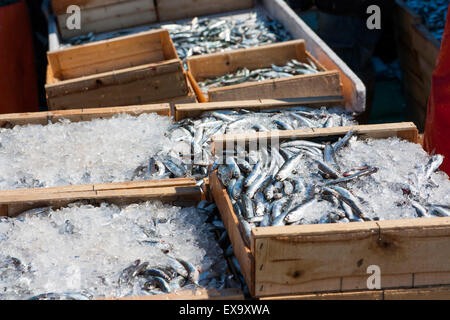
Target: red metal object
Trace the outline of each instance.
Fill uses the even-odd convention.
[[[445,157],[440,169],[450,175],[450,8],[449,6],[445,29],[441,44],[440,52],[438,58],[437,65],[432,76],[432,86],[428,104],[427,116],[424,139],[424,149],[430,153],[442,154]]]
[[[38,100],[37,82],[31,28],[28,10],[24,1],[22,1],[4,6],[0,6],[0,113],[11,113],[20,112],[39,111]]]

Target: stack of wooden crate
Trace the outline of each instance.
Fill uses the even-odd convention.
[[[426,118],[428,98],[431,90],[431,79],[436,63],[440,48],[440,43],[428,30],[423,23],[423,19],[401,0],[397,0],[395,10],[396,42],[400,65],[402,70],[403,86],[406,98],[407,108],[412,120],[416,123],[420,131],[423,131]]]
[[[327,94],[334,95],[338,90],[338,95],[343,95],[346,108],[352,111],[363,112],[365,108],[365,88],[362,82],[322,40],[281,0],[271,0],[261,1],[256,4],[252,0],[238,1],[227,1],[226,5],[218,2],[213,4],[209,1],[187,0],[155,0],[153,6],[143,7],[140,1],[107,0],[109,1],[91,0],[89,1],[54,1],[61,39],[67,40],[76,35],[86,35],[90,32],[112,31],[137,25],[148,25],[155,22],[189,18],[218,13],[223,17],[244,15],[254,11],[279,21],[294,38],[304,40],[303,52],[293,53],[285,45],[273,50],[301,59],[306,56],[316,59],[317,64],[323,71],[325,82],[331,81],[327,88],[335,86],[334,90],[328,90]],[[51,110],[72,108],[138,104],[161,102],[196,102],[196,97],[191,86],[196,84],[181,78],[181,74],[167,87],[167,81],[150,82],[151,70],[124,70],[124,68],[137,68],[151,63],[158,64],[172,60],[174,55],[166,55],[167,51],[171,51],[173,44],[165,40],[161,40],[164,50],[163,60],[156,61],[150,57],[145,58],[144,43],[138,39],[139,33],[132,36],[88,44],[66,49],[58,43],[52,46],[59,49],[49,52],[49,64],[47,85],[48,105]],[[281,98],[291,98],[297,92],[304,97],[304,91],[317,87],[312,84],[318,81],[315,77],[304,77],[307,83],[299,90],[298,80],[293,87],[292,80],[272,81],[277,90],[268,90],[263,97],[254,92],[246,98],[239,94],[232,99]],[[63,9],[72,4],[79,5],[82,11],[82,29],[73,34],[71,30],[64,30],[67,14]],[[111,53],[110,46],[114,46],[123,52],[131,50],[126,57]],[[87,56],[97,49],[102,51],[101,57],[92,57],[92,63],[86,61]],[[137,91],[135,84],[139,75],[141,83],[146,90]],[[123,6],[129,6],[119,16],[113,13]],[[76,74],[66,70],[83,66],[82,70]],[[84,55],[84,61],[71,61],[78,54]],[[142,10],[148,13],[148,19],[139,19]],[[271,55],[261,63],[267,64],[275,56]],[[127,47],[132,41],[137,41],[137,47]],[[49,38],[59,38],[54,33]],[[121,63],[115,64],[116,59],[121,59]],[[111,62],[100,67],[106,60]],[[201,94],[197,99],[204,100]],[[116,16],[118,24],[113,23]],[[87,97],[82,99],[81,92]],[[152,13],[156,11],[156,19]],[[117,73],[121,74],[117,80]],[[228,96],[220,99],[229,99]],[[164,72],[160,67],[159,72]]]

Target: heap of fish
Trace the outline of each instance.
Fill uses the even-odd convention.
[[[297,75],[314,74],[319,72],[318,68],[312,61],[308,61],[308,63],[300,62],[295,59],[292,59],[283,66],[279,66],[272,64],[271,67],[250,70],[246,68],[240,69],[234,73],[214,78],[209,78],[203,81],[199,81],[198,85],[206,95],[209,89],[214,88],[234,85],[246,82],[255,82],[273,79],[291,77]]]
[[[85,300],[97,297],[117,297],[150,295],[173,292],[186,289],[207,288],[219,289],[237,286],[236,279],[226,273],[227,263],[218,244],[230,242],[223,233],[223,223],[218,220],[216,206],[203,201],[196,207],[180,208],[156,202],[148,202],[121,207],[104,203],[98,207],[77,202],[61,209],[39,208],[25,212],[15,218],[0,219],[0,245],[2,249],[0,256],[0,299],[67,300]],[[214,233],[218,230],[222,233],[221,239],[217,243]]]
[[[188,22],[184,23],[157,25],[153,26],[127,29],[96,35],[92,33],[85,35],[75,37],[69,40],[69,45],[74,45],[113,38],[151,29],[160,27],[168,30],[170,34],[179,56],[183,60],[190,56],[240,48],[245,48],[278,42],[286,41],[291,39],[290,35],[280,23],[263,14],[252,12],[243,16],[219,18],[195,18]]]
[[[187,118],[172,125],[169,129],[167,135],[172,142],[171,152],[165,154],[161,153],[149,159],[148,163],[143,163],[136,171],[135,179],[148,179],[190,176],[199,179],[206,177],[208,173],[207,167],[214,162],[210,147],[213,135],[247,132],[289,130],[304,128],[347,126],[354,125],[353,115],[346,113],[342,108],[327,108],[314,109],[306,107],[293,107],[288,109],[273,109],[254,112],[243,109],[236,111],[218,111],[205,113],[196,119]]]
[[[291,40],[289,33],[284,29],[283,25],[267,16],[252,12],[244,17],[212,18],[195,18],[190,22],[183,25],[178,24],[162,25],[162,27],[168,30],[174,43],[180,58],[184,59],[190,56],[240,48],[246,48],[284,41]]]
[[[445,26],[446,21],[446,17],[449,4],[449,0],[431,0],[427,1],[415,0],[406,0],[406,4],[420,15],[424,20],[424,24],[439,41],[441,41],[443,34]]]
[[[320,223],[341,223],[355,221],[437,216],[450,216],[450,183],[444,172],[434,173],[443,161],[443,157],[439,155],[427,157],[418,145],[396,139],[381,139],[376,141],[377,147],[373,147],[371,142],[359,141],[352,137],[355,132],[349,131],[344,137],[336,141],[326,140],[297,140],[283,141],[278,145],[247,151],[237,145],[233,152],[225,152],[216,166],[219,179],[226,188],[235,212],[241,220],[248,236],[252,227],[257,227]],[[351,146],[358,145],[362,150],[364,145],[364,152],[360,153]],[[420,161],[426,160],[425,164],[415,163],[416,158]],[[367,161],[360,161],[365,156]],[[370,164],[369,159],[377,165]]]

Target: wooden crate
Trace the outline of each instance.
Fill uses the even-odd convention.
[[[424,128],[426,117],[428,99],[431,89],[431,82],[432,76],[437,60],[440,48],[440,43],[428,30],[423,23],[423,19],[401,0],[397,0],[395,11],[395,25],[397,49],[402,75],[403,88],[405,93],[408,111],[411,118],[416,124],[421,132]]]
[[[186,118],[196,118],[205,112],[209,112],[221,110],[237,110],[244,109],[257,112],[261,110],[275,108],[288,108],[300,105],[306,105],[310,107],[333,106],[343,103],[343,96],[337,97],[324,99],[320,98],[312,98],[280,99],[269,99],[249,100],[235,101],[213,102],[199,103],[175,104],[173,113],[176,121],[182,120]]]
[[[156,5],[160,22],[164,21],[184,19],[199,16],[209,15],[223,12],[253,8],[254,0],[233,0],[221,1],[199,0],[156,0]]]
[[[158,181],[144,181],[108,184],[101,184],[78,186],[47,188],[22,190],[4,191],[0,192],[0,214],[12,217],[30,209],[48,206],[55,208],[65,207],[70,203],[83,200],[95,205],[104,202],[112,203],[118,205],[125,205],[152,200],[158,200],[178,206],[195,206],[202,198],[202,192],[192,179],[167,179]],[[202,289],[196,289],[195,291],[187,290],[174,293],[151,296],[117,298],[113,297],[95,299],[98,300],[220,300],[243,300],[243,295],[241,289],[208,290]]]
[[[134,105],[145,104],[158,101],[167,101],[174,98],[190,96],[189,88],[182,64],[176,52],[167,30],[159,29],[103,41],[72,47],[57,51],[47,53],[49,67],[46,88],[48,106],[50,110]]]
[[[58,23],[60,33],[63,40],[67,40],[75,36],[86,35],[92,32],[95,33],[105,32],[157,22],[157,12],[153,1],[145,0],[51,0],[54,15]],[[67,26],[67,19],[73,14],[66,11],[70,5],[76,5],[80,8],[81,14],[81,28],[77,29],[69,30]]]
[[[72,202],[80,200],[89,200],[95,202],[99,202],[107,200],[119,204],[126,204],[138,201],[156,200],[169,201],[182,204],[194,204],[202,199],[202,193],[195,180],[190,178],[153,180],[118,183],[88,184],[84,185],[64,186],[45,188],[21,189],[0,191],[0,216],[6,216],[13,217],[27,210],[47,206],[62,207]]]
[[[28,189],[6,190],[0,191],[0,215],[14,215],[17,211],[17,204],[22,202],[30,201],[47,201],[48,197],[57,194],[59,199],[63,200],[74,195],[83,196],[93,199],[101,198],[105,191],[110,192],[107,194],[121,192],[125,189],[143,189],[154,188],[155,186],[166,187],[168,192],[172,192],[174,188],[189,186],[195,187],[196,183],[195,179],[189,178],[176,179],[154,180],[114,183],[62,186],[56,187]],[[17,125],[37,124],[46,125],[49,123],[56,123],[63,119],[67,119],[73,122],[88,121],[93,119],[110,118],[121,113],[125,113],[136,116],[146,113],[156,113],[167,116],[171,115],[170,104],[160,104],[120,107],[100,108],[52,111],[9,114],[0,114],[0,128],[6,128],[10,129]],[[204,194],[203,197],[209,196]]]
[[[214,171],[210,177],[211,191],[220,211],[251,294],[256,297],[326,292],[342,292],[366,289],[366,282],[369,276],[366,271],[369,265],[378,265],[381,270],[381,289],[396,288],[409,288],[436,285],[450,284],[450,256],[446,253],[450,251],[450,218],[410,219],[382,221],[358,222],[343,224],[324,224],[253,228],[248,244],[240,231],[242,227],[233,209],[229,196]],[[219,136],[214,139],[215,147],[225,149],[228,141],[244,143],[270,138],[276,134],[280,139],[299,138],[306,139],[325,136],[336,137],[345,135],[348,130],[354,129],[360,137],[383,138],[395,136],[413,142],[418,142],[418,132],[413,123],[395,123],[393,124],[365,125],[349,127],[326,128]]]
[[[331,97],[342,96],[342,86],[339,71],[335,70],[331,71],[326,70],[319,62],[306,51],[305,40],[294,40],[284,42],[245,49],[241,49],[198,56],[194,56],[187,59],[189,77],[200,102],[207,102],[245,100],[256,99],[314,97]],[[314,62],[321,72],[308,75],[298,75],[290,77],[256,82],[251,82],[209,89],[207,98],[199,88],[197,82],[203,81],[209,78],[219,77],[246,68],[250,70],[269,67],[273,64],[280,66],[285,64],[292,59],[296,59],[301,62],[308,62],[308,59]]]
[[[86,121],[99,118],[110,118],[121,113],[125,113],[137,116],[146,113],[156,113],[163,116],[170,116],[171,114],[170,105],[166,103],[164,104],[154,104],[133,106],[117,107],[80,109],[70,110],[62,110],[38,112],[17,113],[5,114],[0,114],[0,128],[11,128],[17,125],[38,124],[45,125],[49,123],[56,123],[62,119],[67,119],[74,122]]]
[[[363,83],[355,74],[315,33],[286,3],[284,0],[262,0],[257,2],[253,8],[241,11],[229,12],[234,9],[232,5],[228,11],[229,0],[226,7],[221,11],[222,15],[236,16],[246,14],[252,11],[256,11],[280,22],[292,36],[295,39],[304,39],[311,54],[326,68],[330,70],[339,70],[343,87],[343,93],[345,100],[345,105],[348,110],[358,112],[363,112],[365,108],[366,91]],[[58,51],[61,46],[61,38],[55,39],[55,32],[49,32],[49,42],[53,43],[52,48]],[[185,18],[192,18],[198,14],[198,12],[192,12],[190,16]],[[194,6],[196,6],[199,0],[196,0]],[[52,15],[48,19],[53,20]]]

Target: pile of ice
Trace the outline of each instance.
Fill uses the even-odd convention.
[[[135,180],[135,169],[156,153],[170,148],[169,140],[164,135],[172,121],[170,117],[153,114],[144,114],[137,116],[122,114],[109,119],[95,119],[87,121],[73,123],[67,120],[52,124],[15,126],[11,129],[0,129],[0,190],[95,183],[119,182]]]
[[[356,198],[364,215],[373,220],[388,220],[414,218],[420,217],[412,204],[412,201],[419,203],[423,206],[434,205],[450,206],[450,182],[448,176],[442,171],[433,172],[428,180],[423,175],[425,165],[429,162],[431,157],[424,151],[420,145],[396,138],[380,139],[371,139],[359,140],[353,137],[347,146],[338,151],[336,155],[336,161],[342,173],[355,168],[360,168],[366,166],[378,168],[377,172],[339,185],[350,191]],[[301,220],[302,224],[328,223],[329,214],[338,213],[342,210],[331,202],[320,199],[310,206]],[[320,176],[318,166],[311,158],[307,158],[297,166],[298,175],[307,184],[321,186],[327,181]]]
[[[119,278],[123,270],[138,259],[149,263],[149,267],[164,266],[170,257],[190,262],[200,273],[199,286],[207,288],[221,288],[224,284],[226,265],[222,251],[215,240],[211,224],[206,223],[207,215],[194,208],[181,208],[155,201],[120,207],[102,202],[100,206],[79,203],[75,203],[58,210],[41,210],[0,221],[0,299],[26,299],[41,294],[51,292],[61,294],[68,292],[97,297],[144,295],[150,294],[141,287],[137,279],[133,280],[129,286],[119,286]]]
[[[420,145],[396,138],[374,139],[360,140],[352,139],[347,147],[342,149],[337,155],[337,161],[344,171],[360,166],[369,165],[378,168],[377,172],[367,177],[361,178],[347,184],[348,188],[358,197],[362,199],[361,203],[368,216],[372,218],[378,217],[383,220],[420,217],[410,201],[415,201],[423,205],[437,205],[450,206],[450,180],[446,173],[439,170],[431,174],[429,178],[425,177],[424,169],[431,158]]]

